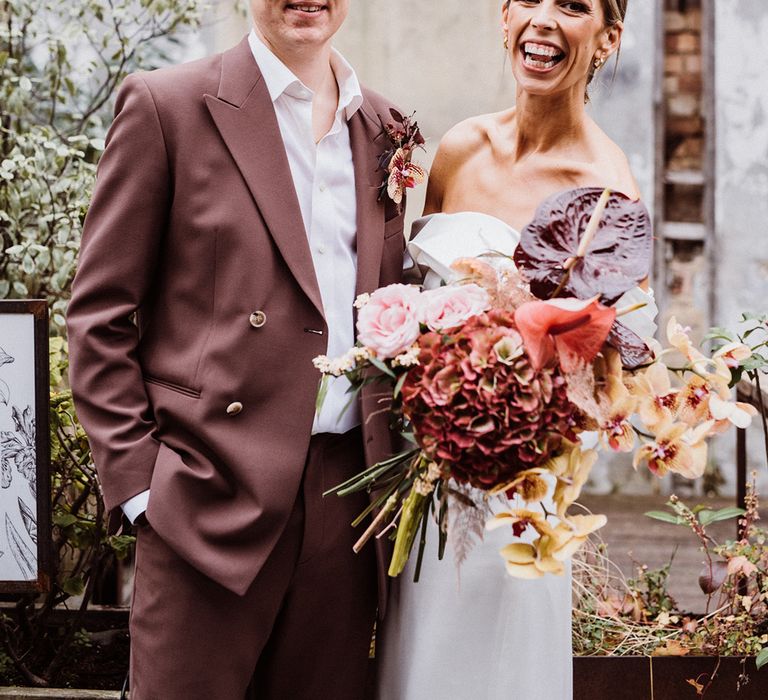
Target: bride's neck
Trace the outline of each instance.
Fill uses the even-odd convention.
[[[514,112],[516,157],[521,158],[534,152],[548,152],[563,146],[568,146],[579,141],[585,136],[587,118],[584,105],[583,94],[579,95],[576,91],[566,91],[554,95],[538,96],[518,90],[516,105]]]

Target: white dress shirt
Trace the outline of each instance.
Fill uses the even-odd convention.
[[[301,82],[260,39],[252,29],[247,40],[261,71],[274,106],[300,207],[322,299],[328,332],[326,353],[332,358],[341,355],[355,344],[353,313],[357,273],[356,239],[357,225],[356,189],[348,122],[364,101],[355,71],[337,51],[332,51],[331,64],[339,90],[339,100],[333,124],[328,132],[317,144],[314,140],[312,118],[314,93]],[[344,377],[331,379],[322,409],[315,416],[312,432],[344,433],[360,424],[360,410],[356,400],[350,404],[349,383]],[[125,515],[133,522],[147,507],[149,495],[149,489],[121,504]]]

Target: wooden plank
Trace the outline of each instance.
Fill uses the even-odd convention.
[[[684,241],[707,241],[708,235],[708,230],[706,225],[701,223],[685,222],[673,222],[665,221],[662,225],[663,236],[665,240]]]
[[[120,691],[72,689],[31,688],[21,687],[0,687],[0,699],[27,700],[120,700]]]
[[[704,173],[698,170],[679,170],[681,171],[670,170],[665,173],[664,178],[667,184],[687,186],[702,186],[706,184],[706,179]]]

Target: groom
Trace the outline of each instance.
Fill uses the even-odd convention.
[[[322,498],[322,492],[391,452],[386,420],[370,395],[339,417],[348,398],[343,379],[334,384],[320,413],[314,412],[319,377],[311,362],[317,354],[340,354],[354,343],[353,302],[356,294],[400,280],[403,252],[403,220],[393,202],[376,199],[384,174],[378,167],[379,156],[390,146],[382,132],[391,104],[358,84],[355,73],[329,43],[348,13],[349,0],[252,0],[254,31],[233,50],[188,65],[128,76],[122,87],[87,220],[68,319],[72,384],[79,414],[90,438],[107,508],[138,524],[135,586],[131,622],[131,700],[242,700],[252,675],[256,697],[274,699],[325,698],[359,700],[363,693],[377,592],[375,550],[353,555],[351,521],[366,505],[365,499]],[[380,566],[379,601],[384,591]]]

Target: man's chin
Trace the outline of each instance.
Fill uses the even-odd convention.
[[[332,38],[334,33],[327,28],[323,27],[309,27],[308,26],[291,26],[289,30],[289,41],[297,47],[304,47],[309,48],[314,46],[319,48],[326,45]]]

